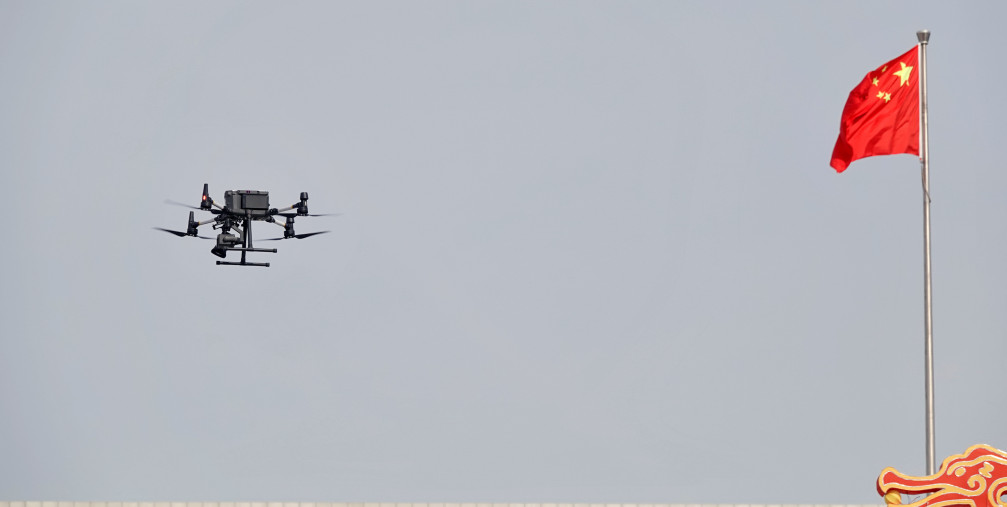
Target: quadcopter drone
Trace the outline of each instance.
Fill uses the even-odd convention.
[[[229,190],[225,192],[224,205],[220,206],[209,197],[208,184],[204,184],[201,203],[198,207],[167,200],[168,203],[212,213],[214,217],[206,221],[196,222],[193,211],[189,212],[188,224],[185,232],[156,227],[156,229],[181,237],[191,236],[203,239],[214,239],[209,237],[198,235],[198,227],[212,223],[213,230],[220,230],[216,238],[216,245],[209,251],[218,257],[225,258],[228,251],[241,251],[240,262],[216,261],[216,265],[232,265],[269,267],[269,263],[246,262],[247,252],[259,252],[276,253],[277,249],[254,248],[252,242],[252,223],[257,220],[276,224],[284,229],[283,237],[263,239],[267,241],[290,239],[303,239],[330,231],[324,231],[296,234],[294,230],[294,218],[298,216],[333,216],[326,214],[309,214],[307,204],[308,196],[307,192],[300,192],[300,201],[284,209],[269,208],[269,196],[267,191],[241,190]],[[286,218],[282,225],[275,220],[277,216]]]

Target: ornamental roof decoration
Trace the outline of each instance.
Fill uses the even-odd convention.
[[[911,495],[915,494],[930,493],[925,497],[904,507],[1007,507],[1001,497],[1007,493],[1007,453],[987,445],[980,444],[971,447],[963,454],[950,456],[942,464],[938,474],[922,477],[915,477],[903,474],[890,467],[882,471],[877,482],[877,489],[889,506],[901,504],[901,494]]]

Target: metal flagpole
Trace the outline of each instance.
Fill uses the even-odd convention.
[[[926,84],[926,50],[930,35],[929,30],[919,30],[917,34],[919,45],[919,63],[921,130],[920,145],[920,155],[923,187],[924,207],[923,211],[924,227],[925,323],[925,377],[926,417],[926,447],[927,475],[933,475],[935,470],[934,406],[933,377],[933,343],[931,306],[932,300],[931,283],[930,236],[930,204],[929,181],[928,141],[927,91]]]

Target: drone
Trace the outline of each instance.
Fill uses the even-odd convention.
[[[266,239],[262,241],[272,241],[288,239],[302,239],[329,232],[323,231],[296,234],[294,228],[294,218],[300,216],[335,216],[330,214],[308,214],[308,192],[301,192],[299,202],[284,208],[269,208],[269,191],[241,190],[229,190],[225,192],[223,207],[215,202],[209,195],[208,184],[204,184],[201,201],[198,207],[169,200],[165,202],[201,211],[207,211],[213,214],[213,218],[199,222],[195,221],[194,211],[190,211],[187,226],[185,232],[157,227],[153,228],[180,237],[190,236],[202,239],[215,239],[197,234],[200,226],[212,224],[212,229],[221,231],[216,235],[216,244],[209,252],[224,259],[229,251],[237,251],[241,253],[240,262],[216,261],[216,265],[232,265],[269,267],[269,263],[248,262],[245,255],[250,252],[276,253],[278,249],[254,248],[252,241],[252,222],[257,221],[273,223],[284,229],[283,237]],[[285,222],[281,225],[275,217],[285,217]]]

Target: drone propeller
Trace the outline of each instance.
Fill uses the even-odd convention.
[[[167,229],[158,227],[154,227],[154,229],[166,232],[180,237],[190,236],[184,232]],[[214,238],[196,235],[192,237],[203,239],[212,239]]]
[[[289,239],[302,239],[316,235],[322,234],[331,232],[327,230],[325,231],[321,231],[309,233],[297,234],[288,237],[282,238],[284,237],[278,238],[271,238],[263,239],[263,241],[271,241]]]
[[[300,215],[296,213],[276,213],[276,215],[285,217],[290,218],[301,216],[321,217],[324,216],[340,216],[342,213],[320,214],[306,214]]]
[[[208,184],[204,184],[200,204],[199,206],[194,206],[169,199],[165,199],[164,203],[184,207],[196,210],[212,211],[212,208],[215,204],[213,200],[209,195]]]
[[[165,199],[164,203],[179,206],[196,210],[201,210],[201,208],[196,206],[193,206],[169,199]]]

